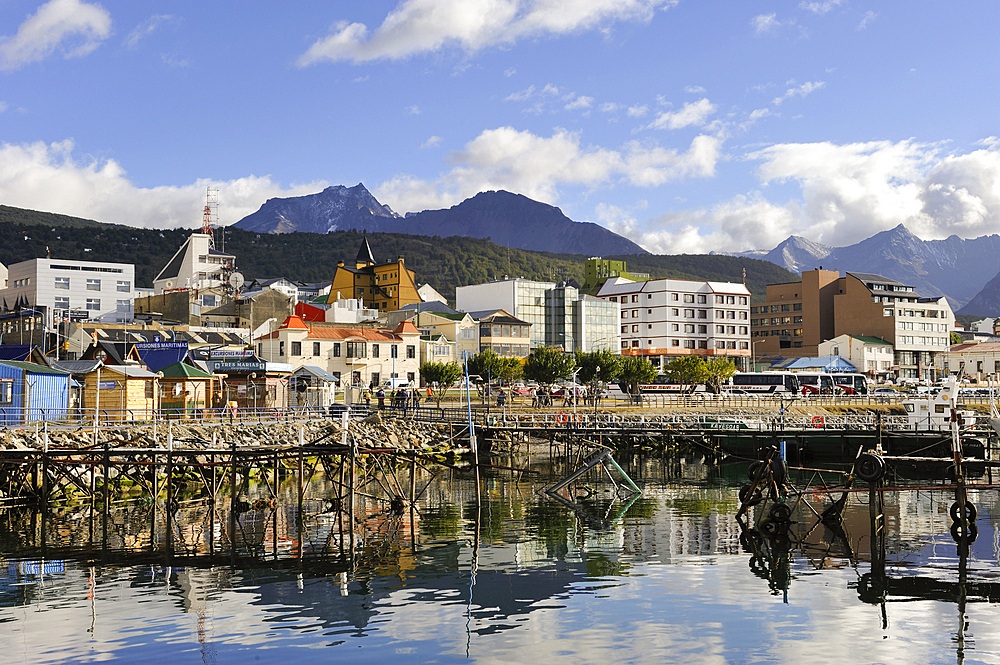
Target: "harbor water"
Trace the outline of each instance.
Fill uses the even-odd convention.
[[[87,505],[8,509],[0,513],[0,663],[74,663],[113,660],[148,663],[667,663],[1000,663],[1000,514],[995,491],[973,491],[979,536],[962,558],[949,532],[949,492],[910,488],[885,494],[885,576],[874,576],[867,493],[850,495],[842,529],[831,529],[817,518],[831,498],[818,492],[797,505],[788,532],[775,539],[754,530],[755,510],[744,526],[737,520],[739,480],[746,468],[709,467],[697,462],[650,460],[625,465],[643,492],[634,498],[595,474],[558,501],[542,492],[561,469],[522,476],[498,473],[484,479],[479,507],[470,475],[451,470],[420,470],[415,480],[421,495],[413,509],[390,507],[371,496],[359,496],[357,534],[352,548],[341,514],[322,499],[325,480],[313,478],[300,514],[293,488],[282,486],[277,502],[254,502],[237,519],[236,553],[224,546],[230,522],[224,511],[196,499],[181,500],[167,534],[163,503],[121,500],[106,513]]]

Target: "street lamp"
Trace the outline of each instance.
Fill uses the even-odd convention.
[[[572,375],[572,398],[573,402],[574,422],[577,411],[577,384],[576,377],[578,373],[582,368],[579,367],[573,371]]]
[[[598,407],[598,392],[599,388],[598,377],[601,369],[599,365],[595,367],[594,384],[594,392],[593,396],[594,404],[594,410],[595,422],[596,422]]]

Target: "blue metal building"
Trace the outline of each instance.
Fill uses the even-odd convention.
[[[15,361],[0,361],[0,425],[12,426],[42,420],[59,420],[68,414],[70,390],[70,374],[32,363]]]

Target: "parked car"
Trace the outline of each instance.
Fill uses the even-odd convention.
[[[874,396],[894,396],[900,394],[895,388],[887,387],[877,387],[872,390],[871,393]]]

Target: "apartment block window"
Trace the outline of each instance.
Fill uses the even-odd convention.
[[[301,356],[301,342],[295,341],[291,343],[291,356]]]
[[[636,303],[640,302],[639,301],[639,297],[638,294],[633,294],[631,298],[632,298],[631,302]]]
[[[366,342],[347,342],[346,357],[349,358],[363,358],[367,357]],[[339,355],[336,352],[335,355]]]
[[[116,300],[116,311],[127,311],[131,308],[132,301],[128,300]]]
[[[747,320],[748,316],[747,312],[745,311],[740,311],[739,314],[739,319],[742,320]]]
[[[716,295],[715,298],[715,303],[718,304],[724,304],[725,300],[724,296],[720,295]]]
[[[68,290],[70,287],[70,279],[67,277],[54,277],[54,288],[58,290]]]
[[[793,303],[793,311],[802,311],[802,304],[800,303]]]
[[[670,299],[675,302],[679,300],[679,295],[676,293],[671,293],[671,297]]]
[[[131,291],[131,285],[130,281],[120,281],[120,280],[116,282],[116,291],[119,292],[127,293]]]
[[[651,300],[652,298],[652,294],[647,294],[647,300]]]
[[[739,343],[739,347],[741,350],[745,350],[749,349],[749,342],[748,342],[743,341]]]
[[[626,310],[622,310],[621,313],[621,318],[628,318],[628,311]]]
[[[621,332],[623,333],[627,333],[628,331],[628,325],[624,325],[622,326],[621,327]]]
[[[639,341],[637,340],[632,340],[631,343],[631,347],[637,348],[639,345]]]
[[[638,333],[639,331],[639,325],[633,325],[631,331],[633,333]]]
[[[341,344],[339,343],[334,343],[333,346],[333,357],[341,357]]]
[[[740,335],[744,335],[748,334],[748,328],[745,326],[740,326],[739,329],[739,333]]]
[[[708,349],[708,341],[706,340],[699,340],[698,343],[698,348],[701,349]]]
[[[679,309],[675,308],[671,308],[671,315],[674,316],[679,316]]]
[[[687,318],[693,318],[694,316],[694,310],[692,309],[685,309],[684,312],[684,316]]]
[[[283,357],[285,354],[285,342],[283,341],[279,341],[279,351],[278,353],[279,357]]]
[[[394,358],[398,358],[398,345],[394,344],[391,347],[391,357]]]
[[[697,298],[697,303],[700,304],[706,304],[707,300],[705,295],[698,295]]]
[[[734,311],[729,310],[726,314],[727,314],[726,318],[729,319],[735,319],[735,311]]]
[[[694,303],[694,295],[692,294],[685,294],[684,297],[684,302],[687,303]]]
[[[652,309],[648,309],[646,313],[651,315],[653,312],[653,310]]]
[[[715,330],[717,334],[724,334],[726,328],[722,325],[715,325]]]
[[[726,303],[729,304],[735,304],[735,296],[727,296],[726,299]]]
[[[744,306],[748,304],[748,298],[744,296],[739,297],[739,304]]]
[[[54,309],[69,309],[70,305],[70,301],[69,297],[55,297],[54,300]]]
[[[692,349],[696,348],[695,341],[696,340],[684,340],[684,348],[691,349]]]
[[[735,334],[736,332],[735,326],[727,326],[727,334]]]
[[[694,325],[690,324],[686,324],[685,327],[684,332],[687,333],[694,333],[695,329]]]
[[[416,355],[416,349],[415,345],[407,345],[406,350],[406,357],[409,359],[415,359]]]
[[[723,341],[716,341],[715,346],[716,349],[725,349],[726,345],[727,344]]]
[[[632,310],[632,318],[639,318],[639,310]]]
[[[647,327],[647,329],[652,330],[653,327],[652,324],[648,324]]]
[[[791,310],[790,305],[788,304],[783,304],[779,307],[781,307],[781,312],[790,312]]]
[[[101,279],[88,278],[86,281],[86,290],[93,291],[101,291]]]
[[[319,356],[321,353],[320,343],[318,342],[313,342],[312,347],[312,355],[315,356]]]
[[[610,302],[617,302],[618,300],[617,296],[612,296],[608,298]]]
[[[702,319],[708,318],[707,317],[707,310],[698,310],[697,314],[697,318]]]
[[[678,339],[672,339],[671,342],[671,346],[674,347],[679,347],[680,345],[680,340]]]
[[[380,351],[379,344],[372,344],[372,357],[375,358],[379,358],[380,356]]]
[[[707,326],[705,325],[699,325],[697,331],[700,334],[707,334]]]
[[[96,299],[88,298],[86,301],[86,310],[99,311],[100,309],[100,299]]]
[[[724,319],[725,317],[725,312],[722,310],[716,310],[715,314],[715,318],[718,319]]]

